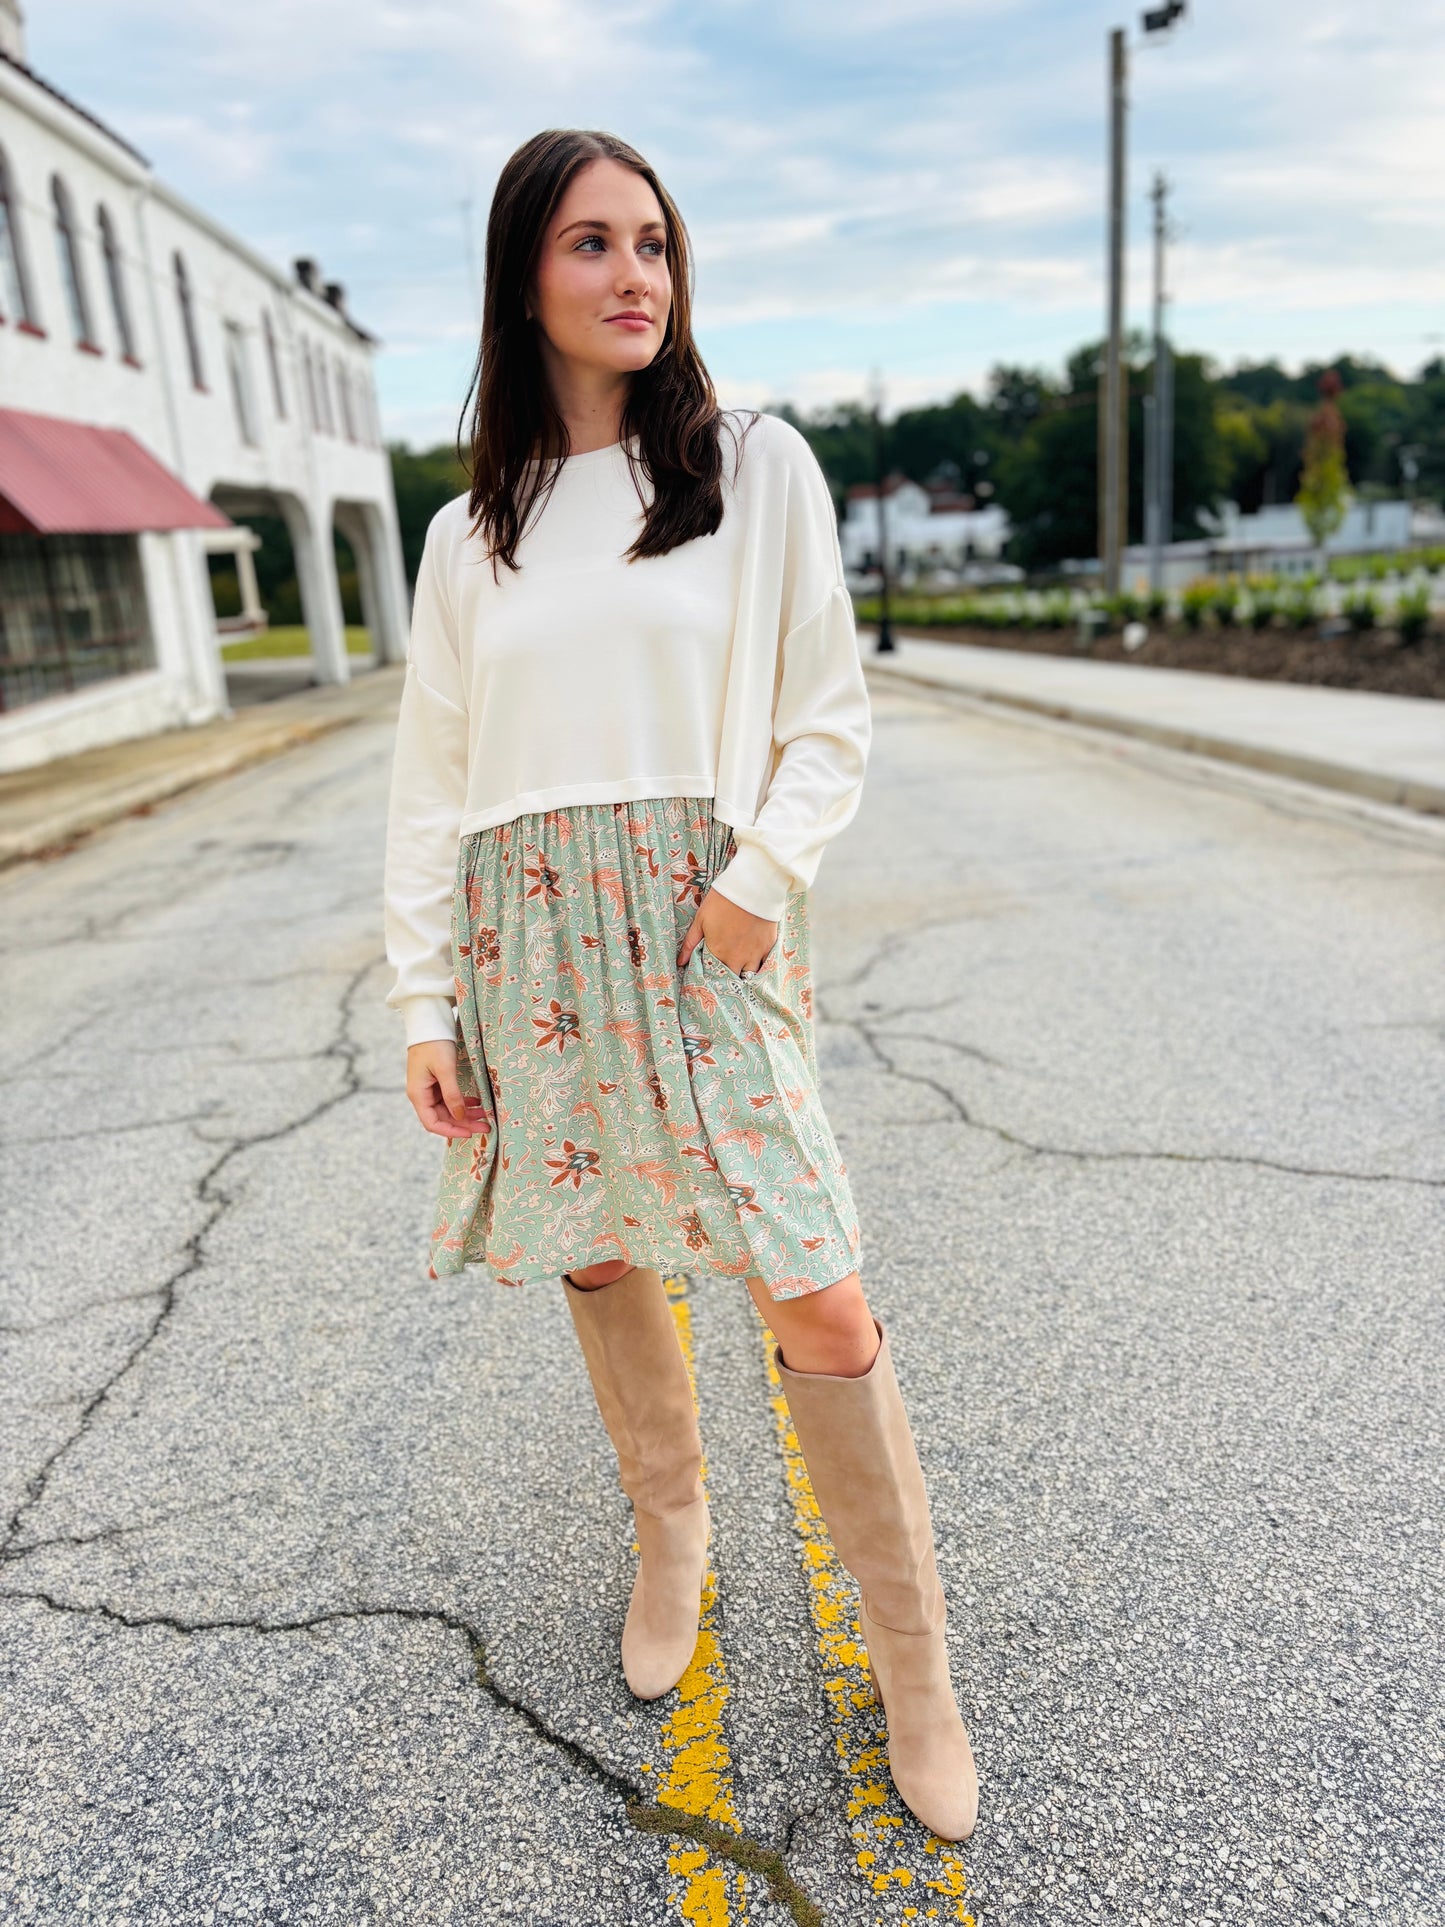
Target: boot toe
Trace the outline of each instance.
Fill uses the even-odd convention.
[[[896,1792],[918,1821],[943,1840],[967,1840],[975,1827],[978,1802],[978,1778],[967,1731],[953,1694],[941,1621],[932,1633],[896,1633],[874,1621],[862,1601],[859,1620],[867,1642],[874,1692],[888,1723],[888,1761]],[[890,1683],[885,1691],[881,1677],[887,1673]]]
[[[706,1575],[710,1519],[706,1499],[700,1500],[663,1520],[638,1512],[634,1517],[642,1556],[622,1632],[621,1658],[624,1677],[635,1698],[656,1699],[675,1687],[686,1673],[696,1651],[701,1613],[701,1594]]]
[[[927,1770],[896,1763],[890,1747],[890,1768],[898,1794],[917,1820],[941,1839],[953,1842],[968,1840],[975,1828],[978,1804],[978,1781],[969,1743],[960,1723],[959,1733],[945,1744],[942,1740],[932,1749]]]

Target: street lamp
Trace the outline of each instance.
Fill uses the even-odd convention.
[[[869,399],[872,417],[874,466],[879,532],[880,584],[880,611],[875,654],[896,653],[892,632],[889,601],[888,536],[884,490],[884,469],[885,459],[882,411],[884,392],[881,371],[874,369],[869,386]]]
[[[1109,97],[1107,294],[1108,298],[1107,338],[1100,376],[1098,540],[1103,588],[1107,596],[1119,593],[1123,551],[1127,540],[1128,372],[1123,362],[1127,68],[1125,29],[1115,27],[1108,36]],[[1146,44],[1150,35],[1167,34],[1187,12],[1186,0],[1166,0],[1166,4],[1142,12],[1141,21]]]

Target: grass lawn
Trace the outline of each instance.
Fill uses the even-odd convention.
[[[271,627],[265,634],[223,646],[221,653],[224,661],[295,658],[310,655],[309,632],[303,625]],[[373,653],[370,631],[365,627],[347,625],[345,632],[348,655],[368,656]]]

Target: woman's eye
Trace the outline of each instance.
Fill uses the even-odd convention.
[[[603,237],[595,234],[583,237],[577,244],[577,250],[587,247],[589,243],[596,242],[600,246],[605,244]],[[665,253],[666,245],[664,241],[658,240],[650,240],[642,245],[651,248],[656,249],[659,254]]]

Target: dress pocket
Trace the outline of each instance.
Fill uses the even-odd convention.
[[[710,962],[715,972],[738,990],[748,995],[753,994],[755,985],[770,974],[778,948],[778,939],[776,939],[752,978],[744,979],[707,947],[705,938],[700,937],[697,946],[703,957],[705,967]]]

